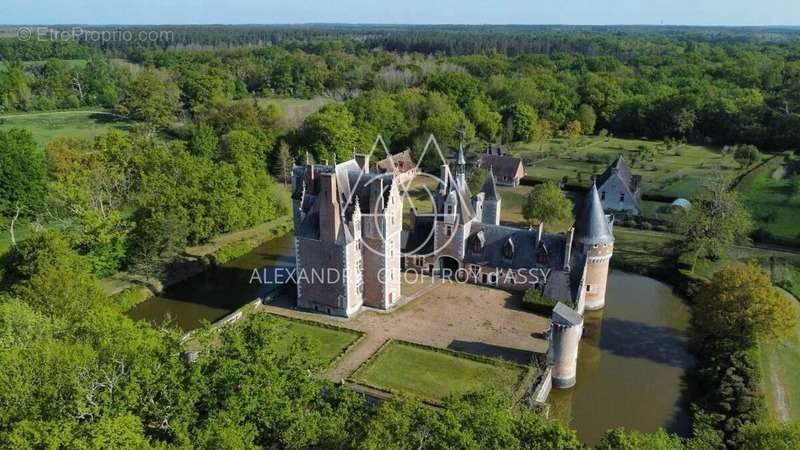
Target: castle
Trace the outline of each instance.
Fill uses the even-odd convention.
[[[422,213],[412,210],[410,231],[402,231],[402,205],[400,190],[405,185],[407,173],[385,171],[380,173],[371,172],[368,156],[358,155],[352,160],[333,165],[307,164],[293,168],[293,199],[297,272],[323,272],[331,268],[341,275],[334,280],[302,276],[297,279],[297,305],[302,308],[348,317],[365,307],[389,310],[400,300],[401,264],[405,269],[453,277],[463,281],[511,290],[539,289],[543,295],[559,302],[553,310],[549,359],[553,367],[552,383],[557,387],[570,387],[575,381],[578,345],[582,332],[584,311],[604,307],[607,278],[614,245],[613,218],[605,215],[596,186],[590,189],[574,227],[563,234],[545,233],[541,224],[535,229],[522,229],[500,225],[502,199],[497,190],[494,175],[490,172],[480,192],[473,196],[468,186],[463,149],[459,149],[454,168],[444,163],[440,169],[440,182],[435,195],[433,213]]]

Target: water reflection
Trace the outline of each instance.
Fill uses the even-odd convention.
[[[619,426],[644,431],[654,431],[661,427],[682,434],[688,434],[690,426],[685,377],[686,370],[691,367],[693,360],[687,349],[689,312],[684,302],[673,294],[669,286],[649,278],[622,272],[613,272],[609,280],[606,308],[602,311],[588,312],[585,318],[586,327],[580,350],[576,386],[568,391],[554,390],[551,399],[554,415],[569,423],[587,444],[596,444],[606,429]]]
[[[155,296],[140,304],[128,313],[132,318],[149,320],[158,324],[168,317],[178,326],[186,331],[196,328],[204,321],[214,322],[259,296],[267,294],[278,286],[271,284],[250,283],[254,268],[261,268],[260,272],[263,278],[263,268],[267,268],[267,279],[276,280],[274,271],[294,267],[293,239],[290,234],[267,242],[241,257],[169,287],[159,296]]]

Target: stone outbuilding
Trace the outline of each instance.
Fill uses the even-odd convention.
[[[600,194],[600,199],[605,211],[611,213],[611,212],[634,215],[641,215],[641,176],[632,174],[630,168],[621,153],[617,158],[596,181],[597,188]]]

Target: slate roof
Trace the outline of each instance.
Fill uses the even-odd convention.
[[[495,175],[499,177],[505,177],[511,179],[517,176],[522,162],[519,158],[508,156],[502,156],[486,154],[482,154],[482,165],[491,168]]]
[[[575,326],[580,326],[583,322],[583,317],[571,308],[563,303],[559,302],[552,311],[552,321],[557,324],[570,327]]]
[[[576,241],[586,244],[594,244],[609,243],[615,241],[610,229],[609,219],[604,212],[600,199],[596,185],[593,184],[584,202],[583,209],[576,223],[575,236]]]
[[[500,197],[497,191],[496,184],[496,180],[493,172],[490,167],[490,171],[485,181],[483,187],[481,191],[485,194],[484,198],[487,200],[498,200]]]
[[[609,179],[613,177],[618,177],[627,190],[630,197],[637,208],[640,206],[641,192],[641,176],[632,174],[630,168],[621,153],[617,158],[604,172],[597,180],[596,184],[602,188]]]

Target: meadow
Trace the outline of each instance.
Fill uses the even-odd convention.
[[[754,218],[762,229],[763,236],[768,240],[774,240],[791,245],[800,245],[800,195],[792,194],[791,181],[781,175],[780,170],[784,163],[784,158],[777,156],[769,161],[761,167],[744,177],[738,187],[747,206]]]
[[[330,326],[320,325],[276,315],[270,315],[273,320],[278,324],[278,331],[287,333],[284,342],[294,342],[299,339],[308,339],[317,350],[316,355],[323,366],[327,366],[352,345],[362,334],[351,330]]]
[[[56,138],[60,137],[91,138],[102,134],[111,129],[127,130],[132,126],[130,122],[108,112],[97,111],[74,110],[76,111],[61,111],[38,113],[25,113],[0,116],[0,130],[7,130],[13,128],[21,128],[29,130],[38,144],[43,147]]]
[[[662,196],[691,198],[703,185],[709,177],[719,172],[732,177],[742,172],[739,164],[716,148],[677,143],[670,146],[660,141],[597,136],[585,136],[576,139],[554,138],[542,144],[530,143],[520,143],[512,146],[512,153],[524,160],[526,168],[526,175],[533,178],[560,181],[566,178],[568,184],[583,186],[589,186],[594,175],[598,177],[619,154],[623,154],[633,172],[642,176],[642,193]]]

